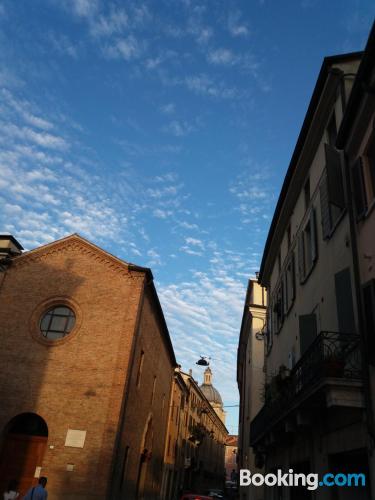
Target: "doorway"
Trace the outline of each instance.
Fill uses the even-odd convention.
[[[5,427],[3,434],[3,439],[0,456],[0,491],[5,491],[10,480],[18,480],[18,490],[22,497],[30,487],[36,484],[38,475],[38,467],[42,466],[44,454],[46,449],[48,434],[48,428],[46,423],[39,415],[32,413],[23,413],[13,418]]]

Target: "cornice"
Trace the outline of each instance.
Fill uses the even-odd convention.
[[[27,252],[13,259],[12,260],[12,268],[22,267],[36,263],[42,262],[52,256],[65,253],[76,252],[82,255],[87,255],[97,262],[105,266],[110,270],[123,275],[131,275],[128,263],[124,262],[108,253],[77,235],[73,235],[68,237]]]

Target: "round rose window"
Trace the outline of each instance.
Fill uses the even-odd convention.
[[[44,337],[50,340],[57,340],[63,338],[71,332],[75,324],[75,320],[76,320],[74,312],[68,307],[64,305],[58,305],[48,310],[42,317],[40,323],[40,331]]]

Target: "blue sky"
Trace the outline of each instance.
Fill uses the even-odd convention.
[[[237,405],[236,370],[236,351],[247,279],[257,271],[277,196],[324,56],[363,49],[375,12],[373,1],[311,1],[279,2],[267,0],[227,1],[162,0],[154,1],[66,0],[0,0],[0,231],[13,233],[28,250],[76,231],[124,260],[152,268],[178,359],[185,370],[193,366],[195,378],[202,378],[202,370],[194,364],[200,355],[211,356],[215,383],[227,405]],[[228,425],[230,432],[237,432],[237,411],[228,407]]]

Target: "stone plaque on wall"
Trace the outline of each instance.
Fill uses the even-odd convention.
[[[84,446],[86,435],[86,431],[84,430],[78,430],[68,429],[66,437],[65,446],[70,447],[83,448]]]

